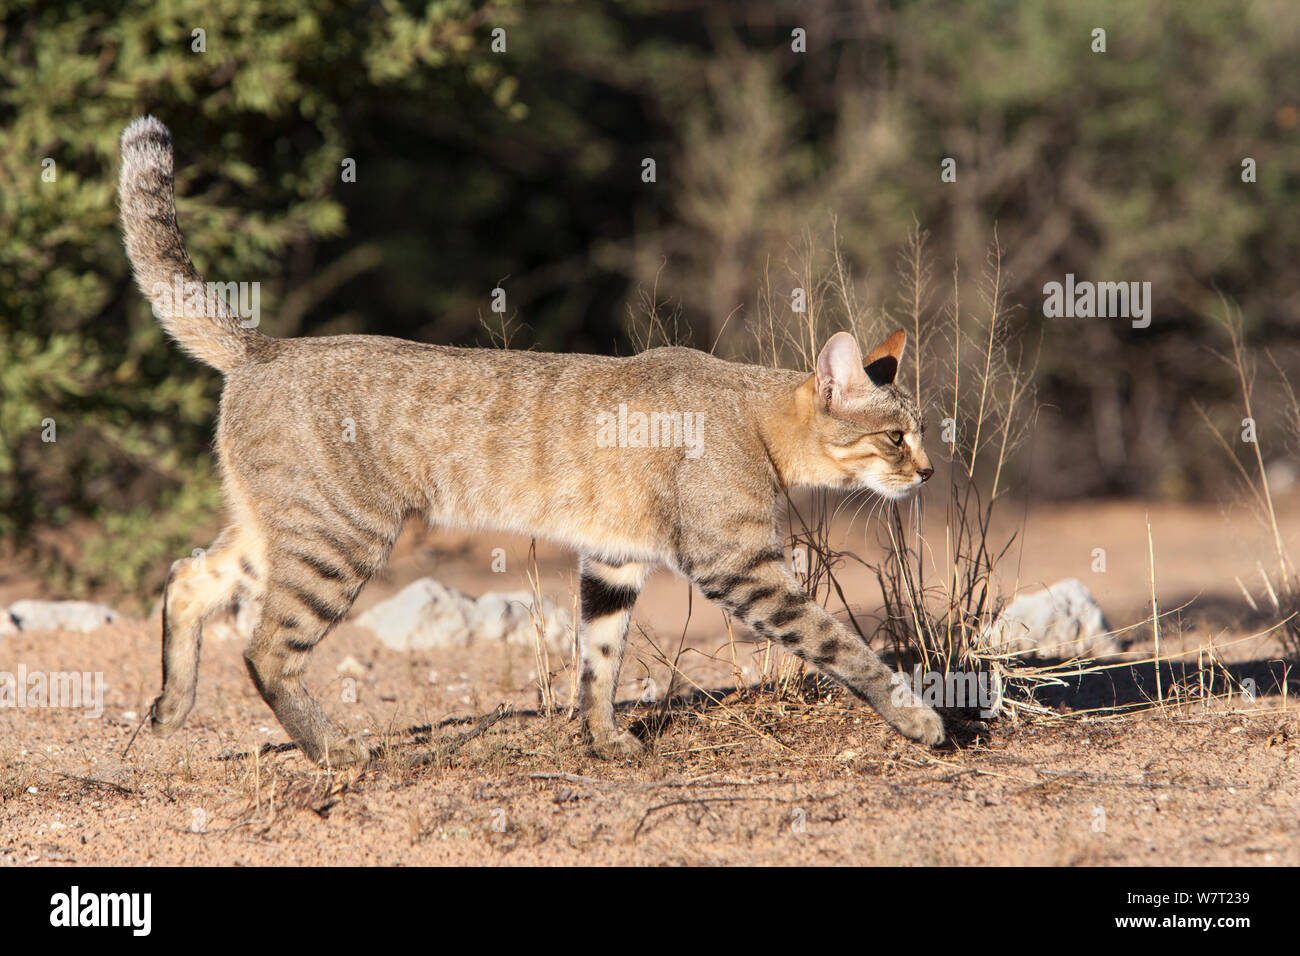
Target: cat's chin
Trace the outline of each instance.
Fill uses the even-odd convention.
[[[904,501],[916,496],[923,482],[918,481],[905,485],[883,485],[868,479],[863,483],[866,488],[891,501]]]

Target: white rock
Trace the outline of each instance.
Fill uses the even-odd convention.
[[[532,617],[533,595],[527,591],[487,592],[472,602],[473,609],[468,615],[476,640],[497,641],[503,640],[508,643],[532,645],[535,641],[535,628]],[[544,641],[552,652],[563,653],[568,646],[572,625],[572,615],[548,597],[542,596],[541,616],[544,620]]]
[[[10,606],[9,611],[20,630],[25,631],[50,630],[61,630],[89,632],[117,619],[117,612],[102,604],[80,601],[21,600]]]
[[[497,641],[505,639],[507,632],[518,617],[517,612],[521,609],[511,603],[511,597],[519,597],[519,594],[509,595],[498,592],[490,592],[483,595],[467,607],[467,617],[481,639]],[[531,596],[526,595],[522,598],[531,606]]]
[[[450,646],[468,643],[469,625],[466,613],[466,598],[431,578],[422,578],[409,585],[393,597],[374,606],[356,619],[358,625],[375,633],[386,646],[398,650],[406,650]]]
[[[983,635],[989,647],[1001,652],[1024,652],[1041,658],[1098,657],[1120,653],[1120,647],[1109,631],[1103,612],[1085,585],[1076,578],[1058,581],[1043,591],[1020,595],[1007,606]]]
[[[531,646],[534,641],[534,627],[531,616],[532,598],[530,592],[488,593],[477,599],[450,588],[431,578],[422,578],[409,585],[393,597],[376,605],[357,618],[355,623],[375,634],[384,645],[396,650],[466,647],[476,642],[524,644]],[[551,652],[562,653],[567,649],[572,625],[571,615],[549,598],[543,597],[541,610],[546,622],[544,638]]]

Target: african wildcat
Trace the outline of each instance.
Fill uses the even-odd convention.
[[[244,326],[218,299],[214,308],[172,300],[177,283],[200,283],[175,217],[171,136],[159,121],[144,116],[124,130],[119,188],[126,247],[135,275],[163,327],[187,352],[225,373],[216,443],[231,521],[202,561],[175,562],[163,596],[163,690],[149,711],[156,734],[177,731],[194,704],[203,618],[236,599],[262,607],[245,659],[254,683],[283,726],[311,759],[338,764],[366,757],[366,746],[335,728],[300,683],[310,650],[347,614],[362,586],[383,564],[407,516],[418,512],[432,522],[517,532],[568,544],[581,554],[581,709],[594,749],[605,754],[636,752],[641,742],[615,725],[613,704],[632,606],[650,569],[666,564],[749,626],[846,684],[905,736],[934,745],[945,739],[941,718],[909,692],[864,644],[804,594],[783,561],[776,524],[781,487],[868,488],[894,499],[912,492],[933,473],[921,443],[920,411],[893,383],[906,338],[897,331],[863,361],[853,337],[841,331],[825,343],[814,375],[729,363],[686,348],[661,348],[628,358],[440,347],[372,335],[274,340]],[[685,448],[675,427],[683,419],[697,427],[699,442]],[[650,415],[661,424],[654,441],[639,429]]]

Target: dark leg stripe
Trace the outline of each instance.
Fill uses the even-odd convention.
[[[286,647],[295,652],[302,653],[306,653],[312,651],[317,644],[317,640],[293,638],[289,638],[284,641]]]
[[[801,616],[802,612],[799,608],[787,608],[775,612],[767,617],[767,622],[774,626],[779,626],[790,622]]]
[[[758,553],[751,557],[742,570],[745,572],[751,572],[766,564],[783,562],[783,553],[781,549],[773,548]]]
[[[839,640],[832,638],[823,642],[819,647],[816,655],[810,659],[814,664],[821,665],[830,664],[834,662],[843,646]]]
[[[345,581],[349,578],[348,572],[341,568],[312,554],[290,550],[288,554],[317,573],[320,577],[331,580]]]
[[[354,512],[350,511],[338,510],[338,515],[351,527],[356,530],[358,538],[364,537],[374,541],[380,541],[385,539],[386,535],[383,529],[377,529],[362,522]]]
[[[732,593],[741,586],[755,583],[755,579],[747,575],[741,574],[733,574],[724,579],[719,586],[725,593]]]
[[[316,499],[297,499],[287,503],[281,511],[291,513],[296,510],[303,512],[309,515],[322,525],[331,525],[336,523],[332,515],[326,513],[323,509],[319,507]],[[287,532],[290,526],[282,525]]]
[[[254,580],[257,580],[257,575],[255,569],[247,557],[240,557],[240,566],[245,575]]]
[[[697,577],[696,582],[702,591],[717,590],[717,585],[725,576],[721,574],[714,574],[712,575]]]
[[[746,620],[753,607],[756,603],[777,593],[780,589],[776,586],[770,586],[758,587],[746,597],[743,603],[736,606],[733,613],[742,620]]]
[[[354,576],[363,579],[367,578],[372,571],[364,556],[364,546],[351,544],[329,531],[317,528],[312,532],[312,536],[330,547],[348,566]]]
[[[612,585],[595,576],[583,573],[580,584],[581,604],[581,612],[583,620],[590,620],[626,611],[634,605],[639,593],[638,589],[620,585]]]
[[[712,599],[716,600],[718,596],[727,596],[743,585],[756,583],[755,579],[745,574],[732,574],[726,575],[719,574],[699,579],[698,585],[704,593]]]
[[[729,552],[723,552],[702,556],[697,554],[691,555],[678,550],[678,566],[683,573],[694,580],[698,580],[712,569],[727,565],[734,556]]]
[[[310,592],[298,588],[294,588],[289,592],[321,622],[331,624],[341,619],[347,613],[347,607],[340,609],[331,605],[320,597]]]

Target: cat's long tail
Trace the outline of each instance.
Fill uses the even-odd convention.
[[[235,316],[217,290],[205,284],[188,256],[177,219],[174,196],[172,139],[166,127],[152,116],[135,119],[122,133],[120,144],[122,162],[119,180],[119,196],[125,244],[138,286],[151,303],[161,326],[192,356],[226,373],[248,361],[256,342],[270,342]]]

